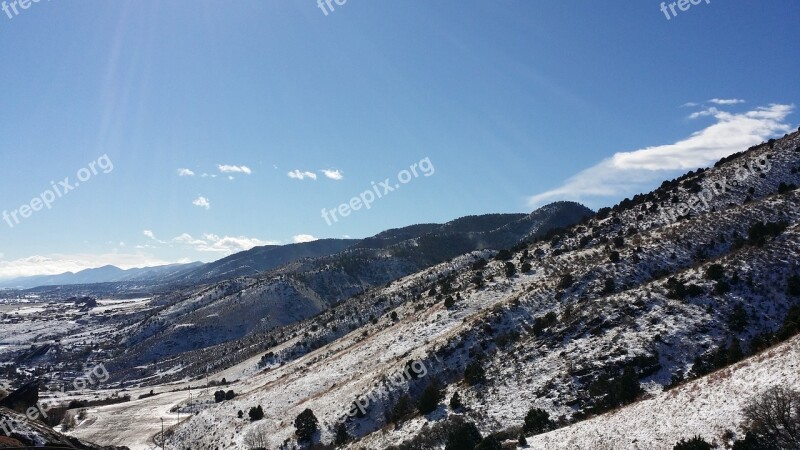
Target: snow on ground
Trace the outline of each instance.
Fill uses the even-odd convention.
[[[527,438],[530,448],[537,450],[566,449],[588,449],[671,450],[680,439],[700,435],[710,442],[723,443],[722,435],[728,430],[739,434],[742,420],[741,410],[750,399],[769,388],[779,386],[800,390],[800,337],[796,337],[790,341],[721,371],[614,412],[581,422],[543,435]]]

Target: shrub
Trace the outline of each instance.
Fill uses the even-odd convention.
[[[544,433],[551,430],[554,424],[550,418],[549,413],[541,409],[535,408],[531,408],[524,419],[523,432],[535,435]]]
[[[796,334],[800,333],[800,304],[791,307],[785,319],[783,324],[776,334],[779,340],[783,341],[788,339]]]
[[[444,306],[449,309],[450,308],[452,308],[455,304],[456,303],[454,297],[452,296],[447,296],[444,302]]]
[[[511,262],[509,261],[505,263],[505,265],[504,269],[506,277],[510,278],[514,276],[516,273],[516,266]]]
[[[562,275],[558,285],[558,289],[566,289],[572,286],[575,282],[574,278],[572,274],[567,273],[567,274]]]
[[[318,420],[311,409],[306,409],[301,413],[299,414],[295,420],[295,427],[296,429],[295,434],[298,438],[298,442],[309,442],[313,439],[314,435],[318,430]]]
[[[256,407],[252,407],[249,411],[248,415],[249,415],[251,421],[256,422],[254,421],[262,420],[264,417],[264,413],[262,408],[260,404]]]
[[[221,391],[217,391],[214,393],[214,397],[215,403],[219,403],[225,400],[225,391],[219,390]]]
[[[445,448],[445,450],[474,450],[476,445],[478,445],[482,440],[482,436],[477,428],[473,423],[467,422],[456,422],[451,428],[449,432]]]
[[[768,222],[764,223],[760,222],[751,226],[748,233],[748,242],[752,245],[759,246],[763,246],[769,238],[773,238],[783,233],[788,226],[788,222],[782,221],[780,222]]]
[[[474,447],[474,450],[503,450],[501,443],[495,436],[491,435],[483,439],[478,445]]]
[[[706,279],[716,281],[722,280],[725,276],[725,271],[723,266],[719,264],[713,264],[707,268],[705,275]]]
[[[526,262],[522,264],[521,268],[521,272],[523,273],[527,273],[531,271],[532,270],[532,266],[530,263]]]
[[[789,277],[787,281],[787,294],[791,296],[800,297],[800,275],[794,275]]]
[[[733,443],[732,450],[773,450],[763,439],[753,433],[748,432],[743,440],[738,440]]]
[[[512,259],[513,255],[509,250],[505,249],[499,251],[495,258],[497,260],[504,261],[508,261]]]
[[[430,382],[421,395],[417,403],[417,408],[421,414],[428,414],[434,412],[437,408],[440,402],[443,400],[444,396],[442,389],[437,380],[434,379]]]
[[[465,369],[464,376],[466,381],[468,385],[473,386],[483,383],[485,380],[485,371],[480,361],[474,360],[467,365]]]
[[[339,446],[343,446],[348,443],[351,439],[351,438],[344,423],[340,423],[337,428],[334,440],[334,445]]]
[[[615,292],[616,290],[616,284],[614,279],[609,277],[605,279],[604,283],[604,287],[601,294],[606,295],[611,294]]]
[[[268,448],[270,435],[265,427],[260,427],[252,429],[245,437],[244,443],[249,450],[265,450]]]
[[[728,319],[728,324],[731,331],[738,333],[743,331],[747,327],[748,321],[748,317],[746,311],[742,305],[736,305],[734,309]]]
[[[711,445],[702,438],[699,435],[687,441],[683,439],[674,446],[672,450],[710,450],[712,449]]]
[[[404,420],[411,416],[414,411],[414,404],[412,399],[406,393],[399,398],[391,410],[389,420],[393,423],[398,424]]]
[[[768,390],[747,404],[743,410],[744,417],[751,432],[764,443],[775,449],[795,449],[800,448],[800,392],[795,391],[779,386]]]
[[[540,336],[543,334],[544,330],[556,324],[558,319],[557,315],[551,311],[541,317],[536,318],[533,325],[532,329],[535,336]]]
[[[714,289],[714,293],[717,295],[723,295],[728,293],[731,291],[731,287],[729,283],[723,280],[716,282]]]
[[[458,392],[455,392],[451,398],[450,402],[449,403],[450,407],[453,411],[457,411],[462,409],[464,405],[463,404],[461,400],[460,396]]]

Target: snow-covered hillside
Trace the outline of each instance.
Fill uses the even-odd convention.
[[[746,403],[768,389],[779,385],[800,391],[800,336],[735,365],[617,411],[584,421],[568,427],[527,439],[530,448],[538,450],[565,449],[575,450],[592,449],[671,450],[679,440],[698,435],[718,445],[730,444],[725,437],[738,434],[741,438],[742,410]]]

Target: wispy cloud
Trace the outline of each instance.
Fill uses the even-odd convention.
[[[720,114],[720,110],[714,107],[709,107],[709,108],[692,113],[689,117],[691,119],[695,119],[701,117],[712,116],[716,116],[719,112]]]
[[[739,99],[724,99],[714,98],[707,101],[718,105],[733,105],[738,104],[745,103],[745,100]]]
[[[307,171],[294,170],[287,173],[288,176],[293,179],[302,180],[306,179],[306,178],[314,180],[318,179],[315,173]]]
[[[211,207],[211,205],[210,200],[205,197],[201,196],[199,196],[199,197],[194,200],[193,200],[192,204],[196,206],[204,208],[208,211]]]
[[[338,181],[345,179],[343,174],[340,170],[328,169],[322,169],[321,171],[324,175],[326,177],[333,180]]]
[[[239,166],[235,165],[227,165],[220,164],[218,167],[219,171],[223,173],[240,173],[250,175],[254,172],[247,166],[243,165]]]
[[[650,147],[628,152],[620,152],[570,178],[559,187],[530,197],[529,205],[535,207],[554,200],[574,200],[597,206],[595,202],[615,202],[626,196],[652,189],[655,184],[677,172],[709,166],[721,158],[758,144],[774,136],[788,132],[793,128],[784,120],[794,111],[794,105],[775,104],[736,114],[717,110],[702,113],[716,119],[715,123],[676,143]]]
[[[293,237],[293,241],[296,243],[303,243],[310,242],[318,240],[317,238],[311,235],[307,234],[300,234]]]
[[[166,242],[157,238],[155,234],[152,230],[143,230],[143,235],[150,239],[150,240],[160,244],[165,244]],[[148,244],[148,245],[136,247],[139,248],[154,248],[153,246]]]
[[[265,241],[260,239],[241,236],[236,237],[228,236],[221,236],[209,233],[204,234],[201,238],[197,238],[187,233],[184,233],[172,239],[173,244],[186,246],[200,252],[213,252],[227,255],[250,249],[259,246],[281,244],[277,241]]]
[[[185,168],[181,168],[177,170],[178,176],[185,177],[189,176],[194,176],[195,174],[192,170]]]

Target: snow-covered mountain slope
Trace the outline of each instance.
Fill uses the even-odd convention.
[[[498,249],[531,236],[539,236],[555,228],[573,224],[590,214],[590,210],[578,204],[564,202],[546,206],[529,215],[497,215],[463,218],[432,229],[424,227],[382,233],[379,238],[369,240],[365,247],[349,249],[333,255],[294,261],[258,276],[237,278],[203,288],[178,291],[153,300],[162,307],[132,330],[124,343],[126,350],[111,363],[118,378],[141,379],[169,369],[145,365],[153,361],[174,364],[174,358],[188,351],[203,349],[230,342],[224,353],[230,353],[231,346],[238,350],[259,340],[278,340],[282,338],[265,337],[275,328],[290,325],[319,314],[339,302],[358,295],[375,286],[379,286],[470,251],[488,248]],[[221,361],[216,357],[198,365],[204,373],[209,364],[220,369],[222,363],[236,363],[254,354],[238,355],[238,360]],[[391,236],[404,236],[416,232],[423,232],[418,236],[385,246],[394,240]],[[264,349],[262,344],[252,351],[258,352]],[[173,372],[172,377],[181,377],[186,375]]]
[[[677,441],[699,435],[709,442],[719,445],[731,444],[725,437],[732,435],[741,435],[742,409],[749,401],[770,388],[780,386],[800,391],[800,336],[791,340],[744,361],[700,379],[680,386],[614,412],[600,416],[542,435],[526,438],[530,448],[538,450],[563,449],[578,450],[589,449],[672,450]]]
[[[359,439],[351,448],[384,448],[423,432],[423,427],[455,414],[443,402],[434,413],[402,419],[402,427],[387,427],[402,394],[416,398],[434,377],[446,386],[446,399],[458,392],[466,408],[459,413],[487,434],[520,425],[531,406],[547,410],[564,425],[614,406],[603,388],[629,372],[652,394],[685,377],[698,376],[721,347],[738,345],[746,352],[756,348],[755,336],[777,330],[798,298],[786,287],[797,273],[797,252],[800,247],[800,193],[790,185],[800,183],[800,139],[796,133],[776,142],[757,147],[714,168],[667,183],[655,192],[633,199],[546,240],[519,247],[488,262],[471,254],[366,293],[374,299],[393,305],[392,314],[374,318],[340,338],[295,359],[280,359],[280,351],[271,352],[279,365],[253,378],[259,387],[232,401],[199,413],[175,431],[174,442],[192,442],[197,448],[244,447],[243,439],[252,429],[265,428],[274,446],[293,436],[293,418],[308,407],[319,417],[322,442],[331,442],[337,421],[359,396],[374,393],[362,417],[346,418],[348,432]],[[750,163],[749,176],[695,202],[690,195],[705,192],[698,182],[720,183]],[[306,323],[307,329],[294,331],[295,338],[309,342],[347,320],[342,313],[328,323]],[[394,384],[387,379],[404,369],[410,359],[424,363],[427,375]],[[270,420],[254,423],[236,418],[236,411],[261,404]],[[467,366],[485,373],[479,380],[464,380]],[[658,211],[680,208],[675,217]],[[698,209],[681,206],[685,198]]]

